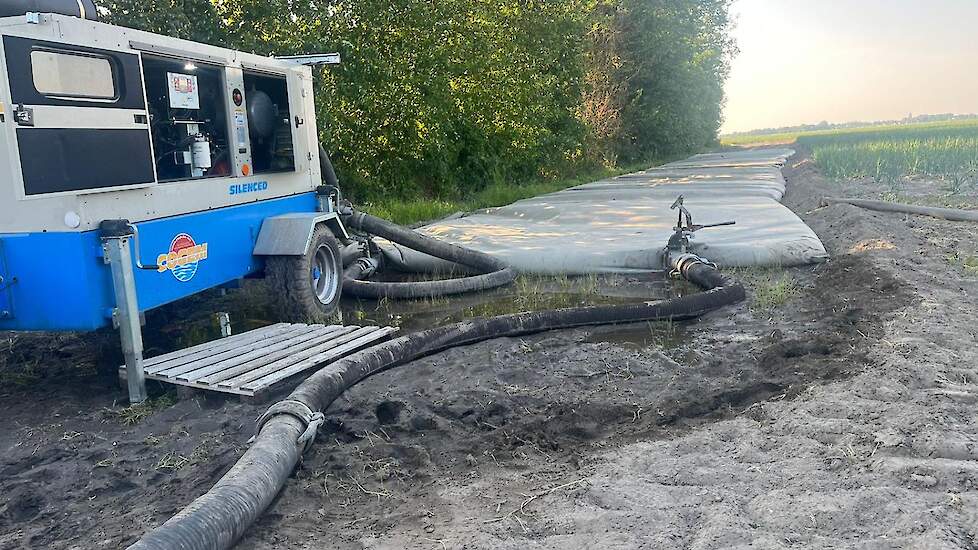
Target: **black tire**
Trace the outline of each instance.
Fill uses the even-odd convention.
[[[328,227],[320,225],[314,230],[308,252],[302,256],[271,256],[266,260],[266,276],[275,295],[274,300],[281,320],[291,322],[309,322],[320,323],[329,321],[335,312],[342,293],[342,261],[339,243]],[[320,266],[331,266],[331,270],[320,269]],[[331,276],[331,281],[322,278]]]

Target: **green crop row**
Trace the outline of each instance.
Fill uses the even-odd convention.
[[[978,174],[978,122],[971,121],[967,123],[953,123],[897,126],[830,132],[799,136],[796,143],[810,149],[813,158],[826,176],[839,179],[872,177],[876,182],[892,182],[903,177],[927,176],[939,178],[947,182],[953,189],[974,183]]]
[[[879,182],[906,176],[911,177],[921,175],[944,177],[974,173],[978,167],[978,136],[969,138],[939,138],[896,140],[883,140],[843,143],[830,143],[811,147],[813,158],[827,176],[838,178],[849,178],[872,177]]]

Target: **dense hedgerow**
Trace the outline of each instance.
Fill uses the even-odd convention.
[[[714,143],[720,122],[722,88],[733,47],[729,37],[728,0],[314,0],[304,3],[282,0],[108,0],[100,6],[104,21],[262,54],[290,54],[335,51],[342,53],[343,65],[317,71],[317,114],[321,136],[330,151],[349,195],[375,200],[396,197],[459,197],[496,184],[548,180],[574,175],[602,164],[608,166],[686,152]]]

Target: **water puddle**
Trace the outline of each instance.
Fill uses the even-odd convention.
[[[660,347],[668,349],[676,348],[683,344],[686,338],[685,325],[680,323],[660,322],[650,322],[648,323],[636,323],[620,326],[599,327],[591,332],[585,341],[593,343],[604,342],[628,349],[644,349],[652,347]]]
[[[474,318],[582,306],[613,305],[662,300],[700,292],[694,285],[660,275],[623,276],[619,275],[577,276],[521,276],[509,286],[484,292],[456,296],[413,300],[361,300],[345,298],[340,303],[341,321],[346,324],[398,326],[403,332],[412,332]],[[244,292],[225,295],[212,290],[179,302],[180,306],[163,306],[147,317],[144,340],[149,356],[220,338],[220,331],[213,311],[230,311],[234,332],[241,332],[272,324],[276,317],[271,302],[272,296],[257,282]],[[588,329],[588,342],[609,342],[623,347],[646,348],[655,345],[671,347],[683,339],[683,325],[679,323],[638,323],[622,326],[601,326]],[[204,313],[187,317],[187,309]]]
[[[397,301],[344,299],[340,306],[344,323],[393,325],[410,332],[461,321],[471,318],[573,307],[604,305],[614,305],[663,300],[698,292],[692,285],[660,275],[624,276],[574,276],[520,276],[512,285],[481,293],[439,298]],[[589,342],[608,342],[625,347],[643,348],[655,345],[673,347],[683,339],[682,325],[670,323],[637,323],[619,327],[611,326],[595,328],[588,337]]]

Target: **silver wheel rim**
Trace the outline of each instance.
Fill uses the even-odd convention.
[[[332,302],[336,294],[338,285],[338,275],[335,271],[335,256],[331,247],[324,244],[318,247],[314,255],[312,265],[312,282],[314,291],[318,300],[324,304],[328,304]]]

